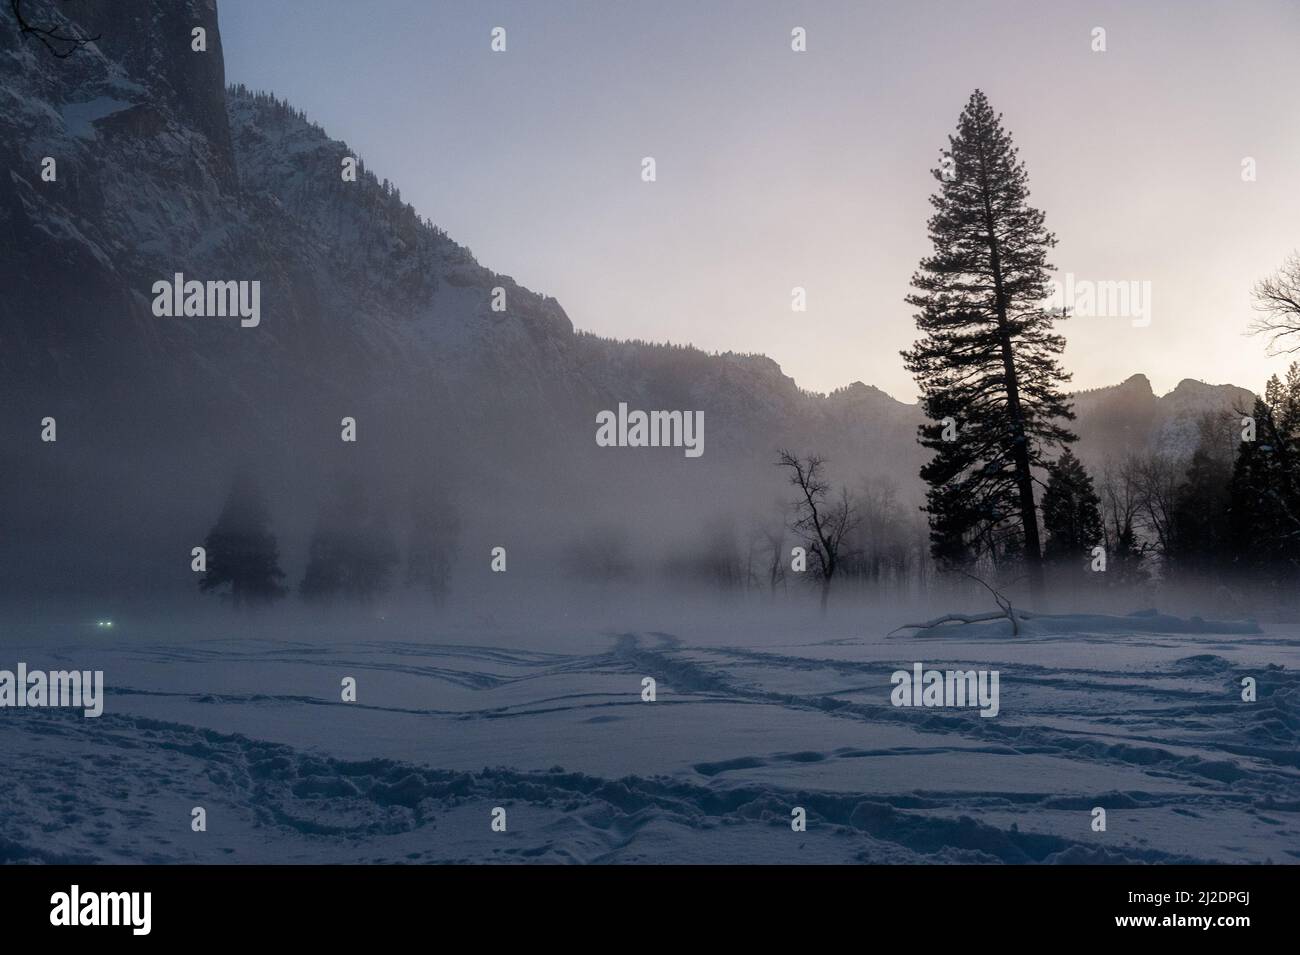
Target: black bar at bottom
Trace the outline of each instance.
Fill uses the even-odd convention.
[[[1038,940],[1104,936],[1170,937],[1185,941],[1195,934],[1228,945],[1257,929],[1281,931],[1294,916],[1285,909],[1300,870],[1290,866],[1033,867],[911,866],[887,867],[481,867],[241,866],[217,867],[51,866],[0,868],[0,911],[6,940],[34,935],[95,940],[187,942],[268,941],[335,943],[353,938],[375,943],[379,937],[405,932],[425,933],[471,931],[483,940],[519,935],[541,941],[562,922],[566,932],[613,931],[668,940],[664,933],[676,922],[728,933],[733,940],[816,921],[820,934],[850,931],[862,938],[957,930],[968,940],[987,932],[1051,932]],[[71,925],[73,921],[113,921],[119,925]],[[144,895],[148,892],[148,933],[144,934]]]

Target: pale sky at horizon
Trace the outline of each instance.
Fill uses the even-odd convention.
[[[927,249],[930,173],[973,87],[985,90],[1028,164],[1032,199],[1060,240],[1050,259],[1063,278],[1152,283],[1152,324],[1135,328],[1128,318],[1073,318],[1062,324],[1072,391],[1105,386],[1143,372],[1163,394],[1185,377],[1258,389],[1290,362],[1244,332],[1252,319],[1250,288],[1300,246],[1300,1],[1222,2],[778,2],[774,0],[665,0],[647,5],[571,0],[436,2],[426,0],[218,0],[227,80],[277,93],[353,148],[371,169],[490,268],[559,300],[577,327],[610,337],[691,343],[708,351],[764,352],[803,387],[825,392],[859,379],[910,402],[918,392],[897,354],[917,337],[905,296],[911,274]],[[808,312],[790,311],[791,287],[807,288]],[[490,29],[507,29],[508,52],[490,52]],[[656,157],[658,182],[641,182],[641,157]],[[808,52],[790,51],[792,27],[807,28]],[[1091,52],[1091,30],[1106,28],[1107,52]],[[1241,181],[1243,157],[1257,160],[1258,181]]]

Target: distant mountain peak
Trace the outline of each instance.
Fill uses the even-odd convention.
[[[827,396],[832,402],[861,403],[875,404],[884,403],[894,406],[913,408],[917,405],[900,401],[875,385],[868,385],[858,379],[847,385],[833,390]]]
[[[1154,395],[1154,390],[1148,377],[1142,373],[1135,373],[1116,386],[1120,389],[1131,391],[1140,391]]]
[[[1211,384],[1198,379],[1190,378],[1183,378],[1166,396],[1178,393],[1187,393],[1200,394],[1222,388],[1234,388],[1238,386],[1231,385]]]

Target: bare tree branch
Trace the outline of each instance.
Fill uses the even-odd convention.
[[[1300,351],[1300,253],[1293,253],[1275,274],[1258,282],[1253,289],[1256,310],[1263,314],[1252,323],[1250,330],[1252,334],[1264,334],[1269,336],[1269,349],[1271,353],[1291,354]]]
[[[949,623],[967,624],[1005,618],[1011,622],[1012,636],[1020,636],[1020,622],[1038,615],[1029,612],[1016,610],[1004,595],[978,576],[962,570],[955,571],[980,584],[992,595],[1001,610],[974,615],[948,614],[923,623],[902,625],[889,632],[891,636],[901,630],[910,629],[925,631]]]
[[[10,0],[11,9],[21,34],[35,36],[54,57],[62,59],[70,57],[83,47],[100,39],[100,34],[88,37],[80,35],[63,33],[58,27],[42,27],[34,26],[25,19],[21,9],[21,0]]]

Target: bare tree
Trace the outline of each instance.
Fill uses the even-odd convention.
[[[901,583],[909,571],[912,560],[907,515],[899,501],[899,484],[891,475],[873,474],[863,478],[854,497],[859,518],[855,532],[849,537],[852,544],[851,560],[845,562],[844,573],[876,584],[892,579],[894,583]]]
[[[19,28],[21,36],[31,35],[36,37],[54,57],[62,59],[69,57],[85,46],[100,39],[100,33],[93,36],[83,36],[76,33],[66,33],[58,27],[44,27],[34,26],[25,19],[21,9],[21,0],[10,0],[11,10]]]
[[[750,525],[746,542],[745,567],[745,588],[757,591],[766,590],[775,593],[776,584],[782,575],[781,551],[785,533],[784,519],[775,529],[762,520],[754,520]]]
[[[780,450],[777,466],[790,469],[790,483],[799,489],[799,498],[794,505],[796,517],[790,528],[805,542],[808,551],[817,557],[821,588],[821,609],[826,610],[831,582],[840,565],[845,539],[858,522],[858,515],[846,489],[841,488],[838,497],[833,496],[830,483],[825,477],[825,459],[810,455],[805,461],[787,450]]]
[[[1256,310],[1263,314],[1251,324],[1251,333],[1268,335],[1270,352],[1288,354],[1300,351],[1300,253],[1293,253],[1275,274],[1258,282],[1253,289]]]
[[[1134,460],[1132,464],[1132,477],[1135,482],[1143,527],[1153,540],[1161,556],[1166,569],[1177,547],[1177,515],[1178,493],[1182,480],[1183,463],[1173,456],[1165,454],[1151,454]]]
[[[764,532],[764,538],[768,549],[769,559],[767,563],[769,593],[775,595],[778,584],[785,585],[784,560],[785,529],[783,526],[777,529]]]
[[[1103,469],[1099,486],[1106,551],[1114,562],[1117,574],[1124,582],[1142,578],[1141,564],[1150,545],[1140,537],[1139,530],[1143,508],[1138,471],[1140,463],[1137,458],[1130,456],[1120,461],[1108,460]]]
[[[745,575],[734,520],[730,515],[719,515],[710,519],[705,525],[695,558],[696,572],[717,589],[725,591],[745,586]]]
[[[773,513],[754,518],[749,535],[748,574],[754,589],[767,589],[770,595],[775,595],[778,585],[785,585],[785,544],[787,535],[786,518],[787,504],[779,498],[774,503]]]

